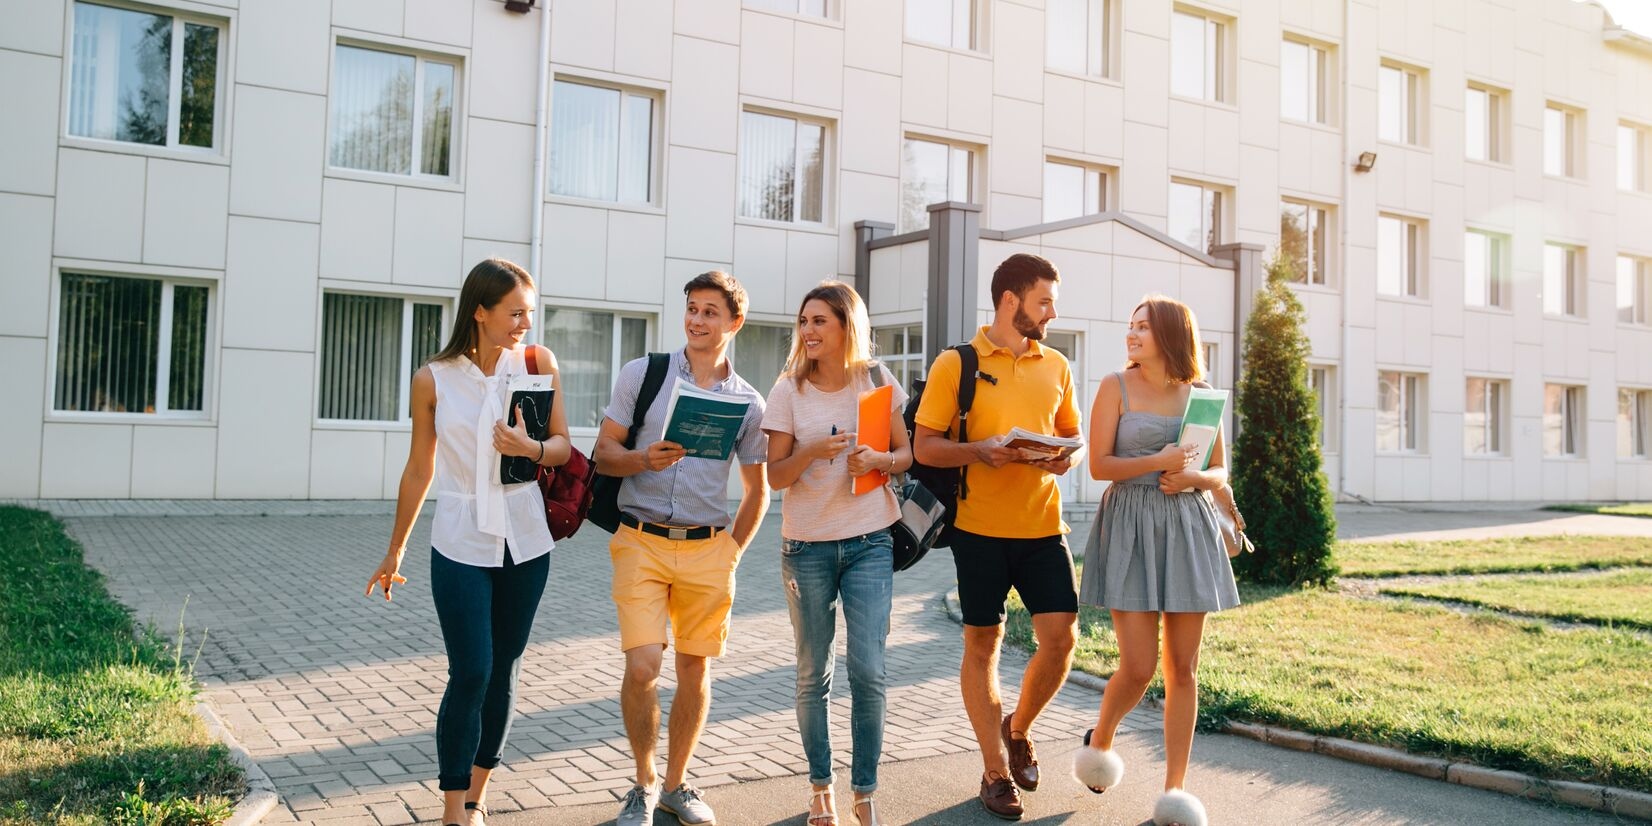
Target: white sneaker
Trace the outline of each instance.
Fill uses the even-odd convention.
[[[715,816],[709,805],[705,803],[699,790],[685,782],[675,789],[665,792],[659,799],[659,808],[676,816],[684,826],[715,826]]]
[[[623,800],[622,810],[616,821],[616,826],[652,826],[655,810],[661,800],[660,785],[656,783],[647,787],[635,784]]]

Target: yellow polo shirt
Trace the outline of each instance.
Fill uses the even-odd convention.
[[[968,421],[970,442],[1004,434],[1015,427],[1053,435],[1061,431],[1076,432],[1081,422],[1070,365],[1061,353],[1035,342],[1017,359],[1008,348],[991,343],[983,326],[971,342],[979,357],[980,371],[997,379],[996,384],[979,379]],[[1061,518],[1061,500],[1056,476],[1023,463],[1011,463],[997,469],[979,462],[967,466],[968,497],[961,500],[955,526],[971,533],[1007,539],[1041,538],[1070,531]],[[956,438],[957,401],[960,361],[957,353],[949,349],[941,353],[929,370],[926,387],[915,420],[917,424],[943,432],[952,429]]]

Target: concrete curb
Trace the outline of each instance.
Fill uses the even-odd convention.
[[[1314,735],[1273,726],[1229,721],[1223,727],[1223,732],[1284,748],[1321,754],[1338,759],[1494,792],[1552,803],[1560,803],[1634,819],[1652,821],[1652,794],[1588,783],[1544,779],[1517,772],[1491,769],[1472,764],[1416,755],[1395,749],[1338,738]],[[1105,689],[1106,679],[1085,672],[1073,671],[1068,675],[1068,683],[1098,691]],[[943,605],[950,618],[961,625],[962,619],[955,589],[943,595]],[[1162,703],[1154,698],[1144,698],[1143,704],[1162,710]]]
[[[222,826],[252,826],[259,823],[280,801],[273,781],[255,761],[206,702],[198,701],[193,710],[206,726],[210,735],[225,745],[230,751],[231,759],[245,771],[248,788],[247,794],[235,804],[232,814]]]

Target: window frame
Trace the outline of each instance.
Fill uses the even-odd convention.
[[[1652,128],[1629,121],[1620,121],[1617,125],[1617,142],[1615,147],[1616,165],[1614,172],[1615,183],[1619,192],[1647,194],[1652,193],[1652,171],[1648,168],[1652,161]],[[1624,138],[1626,131],[1630,139],[1628,152],[1630,164],[1628,186],[1625,186],[1623,163],[1625,159]]]
[[[1587,318],[1585,249],[1581,246],[1545,240],[1544,247],[1542,277],[1540,293],[1543,313],[1546,317],[1579,320]],[[1560,303],[1557,309],[1550,304],[1552,295],[1549,270],[1550,248],[1564,252],[1564,271],[1560,275]]]
[[[107,263],[62,259],[54,261],[48,299],[49,313],[46,346],[49,359],[43,405],[45,420],[49,422],[74,422],[209,425],[216,420],[217,371],[219,364],[221,309],[220,279],[217,273],[192,272],[181,268],[132,265],[113,270]],[[155,378],[156,412],[76,410],[61,409],[56,406],[60,346],[62,340],[63,280],[65,274],[156,281],[162,284],[158,321],[160,328],[157,337]],[[202,411],[177,411],[166,408],[170,387],[171,360],[162,355],[170,353],[173,331],[173,289],[177,286],[207,288],[205,335],[202,345]]]
[[[1471,80],[1465,88],[1464,122],[1464,157],[1467,161],[1507,166],[1510,162],[1510,96],[1508,90]],[[1485,97],[1486,105],[1484,157],[1473,157],[1469,142],[1469,97],[1477,93]]]
[[[207,12],[167,4],[165,0],[148,3],[130,2],[126,0],[70,0],[65,6],[60,97],[62,104],[58,124],[59,141],[63,145],[135,154],[227,163],[230,144],[230,104],[235,84],[231,76],[235,57],[232,35],[236,30],[238,10],[229,8]],[[75,9],[82,3],[86,5],[172,17],[172,48],[168,71],[167,142],[159,145],[73,134],[69,127],[73,103]],[[218,33],[214,88],[213,141],[208,148],[177,143],[181,104],[183,28],[186,24],[215,27]]]
[[[1173,6],[1170,31],[1168,79],[1171,98],[1233,107],[1235,94],[1234,69],[1235,50],[1234,35],[1236,20],[1229,16],[1195,6],[1178,3]],[[1175,19],[1179,16],[1203,20],[1201,43],[1200,68],[1204,76],[1201,93],[1197,95],[1186,94],[1176,90],[1177,32]]]
[[[1427,453],[1427,399],[1426,374],[1379,367],[1377,400],[1375,414],[1379,426],[1376,433],[1376,453],[1380,455],[1418,455]],[[1385,376],[1395,376],[1398,395],[1396,415],[1399,445],[1392,448],[1382,446],[1380,422],[1385,413],[1382,403],[1382,386]]]
[[[1074,3],[1082,3],[1085,7],[1085,68],[1080,70],[1052,65],[1050,60],[1053,29],[1057,24],[1057,19],[1049,7],[1060,0],[1047,0],[1045,8],[1045,71],[1083,78],[1117,79],[1117,65],[1119,17],[1118,0],[1068,0]]]
[[[1377,137],[1380,142],[1416,148],[1428,148],[1430,144],[1429,137],[1429,105],[1427,71],[1421,68],[1383,58],[1379,64],[1377,91]],[[1383,112],[1385,105],[1383,101],[1385,72],[1399,72],[1400,110],[1399,137],[1391,137],[1386,134]]]
[[[1378,297],[1419,300],[1429,299],[1428,270],[1429,248],[1427,221],[1396,213],[1379,212],[1376,251],[1377,256],[1376,283]],[[1385,253],[1383,222],[1396,222],[1402,227],[1400,259],[1402,269],[1400,292],[1390,292],[1384,289],[1383,276]]]
[[[1616,257],[1614,310],[1617,323],[1621,326],[1645,327],[1652,326],[1652,258],[1621,254]],[[1628,268],[1628,288],[1630,295],[1629,318],[1624,318],[1625,309],[1619,302],[1625,289],[1625,264]]]
[[[1208,245],[1202,248],[1194,247],[1202,254],[1209,255],[1214,247],[1228,243],[1233,233],[1229,228],[1233,196],[1231,187],[1190,178],[1171,176],[1167,188],[1167,199],[1166,234],[1180,243],[1186,243],[1173,231],[1174,210],[1173,206],[1175,199],[1168,196],[1174,193],[1174,186],[1198,187],[1203,193],[1200,198],[1201,228],[1206,230],[1206,235],[1212,235]],[[1215,213],[1211,218],[1212,225],[1206,228],[1203,222],[1211,210]],[[1206,207],[1208,196],[1214,196],[1214,203]]]
[[[1056,156],[1046,155],[1041,168],[1041,185],[1040,210],[1042,222],[1046,224],[1107,213],[1112,200],[1110,190],[1116,180],[1117,168]],[[1091,175],[1097,175],[1095,193],[1097,197],[1097,202],[1093,211],[1088,203],[1083,206],[1079,214],[1053,218],[1049,215],[1049,175],[1051,165],[1078,169],[1082,174],[1082,199],[1087,202],[1091,193]]]
[[[1510,381],[1504,377],[1474,375],[1465,375],[1464,387],[1465,391],[1463,427],[1464,431],[1464,457],[1469,458],[1508,458],[1510,454],[1507,437],[1510,420]],[[1471,413],[1476,413],[1484,417],[1479,428],[1485,449],[1477,451],[1469,450],[1469,436],[1471,429],[1468,418]],[[1480,410],[1469,410],[1470,386],[1474,381],[1482,384],[1482,403]]]
[[[917,3],[907,0],[902,11],[902,37],[905,42],[931,47],[966,52],[986,53],[987,49],[986,34],[990,29],[989,11],[990,3],[982,0],[934,0],[948,3],[951,7],[949,20],[951,32],[948,42],[941,42],[924,39],[913,34],[911,21],[914,10],[920,8]],[[969,19],[965,24],[967,31],[964,44],[958,44],[959,24],[955,16],[961,11],[967,11]]]
[[[1465,305],[1468,309],[1509,311],[1512,294],[1511,258],[1509,251],[1512,247],[1512,238],[1506,234],[1467,226],[1464,232],[1464,293]],[[1469,245],[1473,236],[1485,239],[1488,261],[1488,267],[1485,276],[1485,294],[1476,301],[1468,297],[1469,281]]]
[[[1587,428],[1586,390],[1584,386],[1545,381],[1541,417],[1541,424],[1543,436],[1542,458],[1546,460],[1575,460],[1587,458],[1586,432]],[[1560,432],[1561,452],[1553,453],[1549,450],[1550,415],[1558,415],[1560,419]],[[1549,413],[1549,393],[1556,389],[1560,390],[1560,413],[1554,414]]]
[[[1318,435],[1322,455],[1336,455],[1340,453],[1337,437],[1339,432],[1335,414],[1338,409],[1338,368],[1336,364],[1309,362],[1307,366],[1307,374],[1310,392],[1315,395],[1318,412],[1321,417],[1321,427]],[[1316,379],[1316,372],[1321,377]]]
[[[1619,461],[1631,461],[1644,462],[1652,459],[1652,389],[1640,387],[1619,387],[1618,392],[1617,413],[1614,417],[1614,425],[1618,430],[1616,457]],[[1628,422],[1623,421],[1622,413],[1627,399]]]
[[[336,178],[353,178],[374,182],[454,188],[462,186],[465,151],[464,139],[469,115],[465,108],[467,104],[468,59],[465,55],[380,39],[352,32],[348,35],[334,35],[328,57],[328,82],[324,152],[324,176]],[[413,106],[409,116],[412,124],[410,136],[410,171],[406,173],[363,169],[335,164],[332,159],[334,142],[339,125],[335,119],[335,84],[339,79],[338,54],[341,47],[409,57],[414,60]],[[426,64],[432,62],[449,66],[453,69],[453,85],[448,152],[448,175],[421,173]]]
[[[414,305],[419,304],[440,306],[441,310],[438,327],[441,331],[437,341],[444,346],[456,311],[457,298],[449,294],[378,290],[368,287],[341,285],[335,282],[322,282],[317,292],[315,364],[313,382],[313,402],[310,408],[313,426],[319,429],[362,429],[375,430],[407,428],[411,426],[411,380],[416,370],[412,357]],[[324,351],[326,340],[326,298],[328,294],[349,295],[400,300],[402,304],[398,343],[399,355],[397,414],[397,419],[359,419],[322,417],[321,413],[323,385],[323,362],[328,357]]]
[[[539,315],[535,322],[536,330],[530,333],[536,342],[550,350],[560,361],[561,357],[546,339],[550,329],[549,321],[552,310],[562,310],[611,315],[609,335],[610,391],[624,365],[630,361],[622,351],[624,320],[641,320],[644,324],[644,357],[656,349],[660,315],[641,310],[559,302],[554,306],[548,301],[541,299],[539,306]],[[600,422],[597,426],[577,425],[570,409],[568,423],[571,437],[594,437],[600,430]],[[607,408],[605,402],[599,409],[599,413]]]
[[[551,99],[547,103],[548,124],[546,137],[545,196],[548,202],[600,207],[608,209],[635,210],[663,215],[665,175],[665,89],[608,80],[598,77],[565,71],[553,66],[550,88]],[[646,98],[650,101],[648,195],[647,201],[611,200],[559,193],[554,189],[552,159],[557,119],[553,116],[556,88],[560,82],[614,91],[621,95],[620,116],[617,139],[622,145],[625,127],[630,120],[624,105],[628,97]],[[623,175],[623,161],[616,168],[616,176]]]
[[[754,106],[742,106],[738,137],[735,217],[738,222],[797,229],[827,230],[835,226],[833,190],[832,184],[835,179],[835,122],[827,118]],[[744,186],[743,168],[740,163],[748,149],[745,120],[747,114],[793,121],[793,161],[794,187],[791,207],[794,217],[791,221],[744,214],[741,192]],[[811,221],[802,218],[802,187],[796,185],[797,169],[801,167],[801,144],[797,136],[798,129],[805,124],[821,128],[821,176],[819,214],[821,220]]]
[[[1332,225],[1333,206],[1293,196],[1282,195],[1280,199],[1281,237],[1280,247],[1283,243],[1283,231],[1286,206],[1305,209],[1304,220],[1308,225],[1306,232],[1308,245],[1306,254],[1308,266],[1301,279],[1289,282],[1301,286],[1331,287],[1338,283],[1333,279],[1334,269],[1333,257],[1335,229]],[[1316,250],[1313,244],[1316,223],[1321,246]],[[1313,267],[1317,253],[1318,268]]]
[[[925,352],[925,324],[921,320],[909,322],[873,325],[871,329],[871,339],[873,343],[873,358],[888,366],[898,383],[904,375],[908,382],[902,387],[910,392],[910,379],[924,379],[929,364]],[[892,331],[897,331],[897,340],[907,342],[915,332],[919,346],[914,351],[897,353],[884,353],[877,345],[880,332]]]
[[[801,6],[810,0],[789,0],[789,5],[794,6],[793,10],[774,8],[763,5],[764,0],[742,0],[741,5],[742,9],[781,15],[786,15],[811,20],[834,20],[835,6],[833,0],[820,0],[822,11],[818,15],[808,11],[801,10]],[[780,0],[766,0],[772,4]]]
[[[1334,75],[1333,46],[1287,32],[1281,37],[1280,74],[1280,116],[1283,121],[1319,126],[1332,126],[1335,105],[1334,96],[1337,90]],[[1299,118],[1285,114],[1287,81],[1285,49],[1293,46],[1308,49],[1308,65],[1306,98],[1310,111],[1307,118]]]
[[[1579,181],[1587,178],[1586,160],[1584,149],[1586,140],[1585,123],[1585,113],[1583,109],[1552,100],[1546,100],[1542,116],[1541,145],[1541,168],[1545,177]],[[1550,166],[1551,147],[1550,142],[1551,113],[1557,113],[1564,118],[1561,133],[1564,141],[1560,149],[1563,165],[1562,171],[1553,171]]]
[[[953,174],[957,169],[958,159],[954,153],[962,152],[968,155],[965,165],[969,178],[964,185],[965,197],[961,200],[965,203],[976,203],[977,193],[986,191],[984,154],[984,147],[965,142],[927,136],[922,133],[906,133],[902,139],[902,154],[900,172],[897,182],[897,196],[904,202],[909,175],[909,167],[906,162],[906,147],[909,141],[946,146],[948,150],[948,202],[959,200],[951,197],[953,184]],[[897,234],[928,230],[928,211],[921,226],[908,226],[902,223],[904,209],[897,207]]]

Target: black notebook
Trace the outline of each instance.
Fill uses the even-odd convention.
[[[520,406],[525,429],[530,438],[543,441],[548,438],[550,417],[554,389],[551,375],[525,375],[513,377],[509,386],[509,403],[506,413],[506,424],[514,428],[517,421],[517,410]],[[500,478],[502,485],[535,481],[539,467],[532,457],[505,456],[501,455]]]

